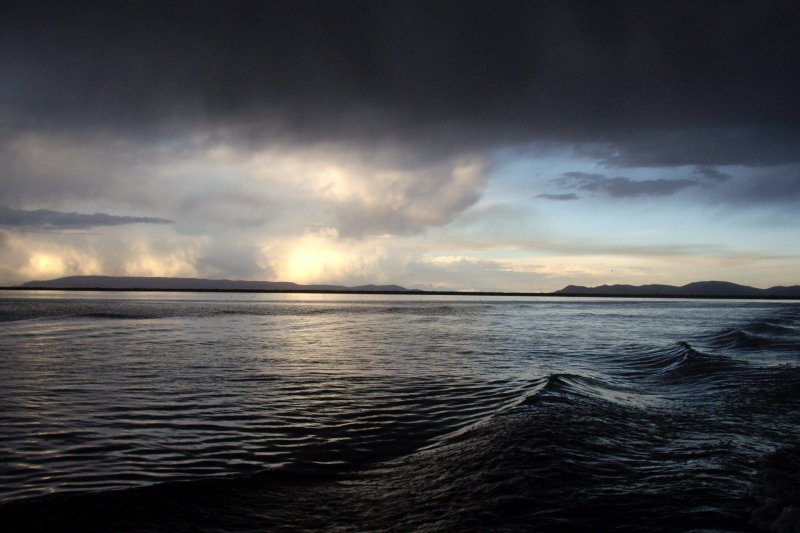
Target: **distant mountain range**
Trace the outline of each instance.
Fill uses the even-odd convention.
[[[119,290],[188,290],[229,291],[342,291],[365,292],[405,292],[409,290],[396,285],[366,285],[350,287],[337,285],[303,285],[290,282],[248,281],[220,279],[215,280],[190,278],[153,277],[79,276],[71,276],[51,280],[41,281],[33,281],[22,284],[21,287],[34,289],[82,289]]]
[[[156,277],[73,276],[50,280],[26,282],[19,287],[29,289],[104,290],[168,290],[191,291],[300,291],[365,292],[398,292],[459,295],[464,294],[518,294],[548,296],[608,296],[742,298],[800,298],[800,285],[775,287],[762,289],[720,281],[707,281],[691,283],[680,287],[660,284],[640,285],[604,285],[593,287],[570,285],[552,293],[514,293],[492,292],[428,291],[410,290],[397,285],[364,285],[358,286],[324,285],[303,285],[291,282],[247,281],[240,280]]]
[[[675,286],[659,284],[654,284],[637,286],[631,285],[603,285],[596,287],[590,287],[571,285],[555,292],[556,295],[617,296],[646,296],[669,297],[725,297],[734,298],[738,297],[749,298],[760,297],[771,298],[790,297],[795,298],[800,297],[800,286],[777,286],[766,289],[762,289],[721,281],[705,281],[692,283],[682,286]]]

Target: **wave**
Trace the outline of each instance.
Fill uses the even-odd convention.
[[[739,353],[766,351],[778,351],[795,350],[800,340],[800,316],[792,309],[787,309],[768,317],[749,321],[734,327],[724,329],[700,339],[715,350],[729,350]]]
[[[712,353],[702,351],[686,341],[679,341],[670,346],[653,349],[645,349],[635,346],[622,350],[607,360],[607,368],[608,372],[638,386],[659,387],[702,385],[703,386],[733,384],[748,368],[746,363],[716,352]]]
[[[780,320],[765,320],[752,323],[748,328],[756,333],[762,333],[774,335],[796,335],[800,334],[800,330],[794,320],[792,320],[787,317],[782,324]]]
[[[533,405],[543,402],[571,402],[580,399],[589,399],[607,401],[624,404],[638,405],[644,401],[644,395],[632,389],[610,383],[601,379],[570,373],[554,373],[535,381],[531,392],[517,405]]]
[[[731,328],[710,337],[709,342],[718,349],[755,350],[767,348],[774,344],[774,340],[762,335],[735,328]]]
[[[722,355],[706,353],[697,349],[688,342],[679,341],[671,351],[672,361],[659,372],[666,381],[703,381],[723,375],[741,364],[730,358]]]

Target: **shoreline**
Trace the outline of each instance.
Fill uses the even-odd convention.
[[[245,293],[268,294],[347,294],[370,295],[431,296],[449,296],[468,297],[473,296],[516,297],[543,297],[552,298],[556,297],[573,298],[670,299],[748,300],[795,301],[800,300],[800,296],[754,295],[684,295],[676,294],[672,295],[654,294],[620,294],[616,293],[590,294],[539,292],[466,291],[436,291],[416,290],[394,291],[344,290],[261,289],[203,289],[181,288],[98,288],[80,287],[59,288],[10,286],[12,287],[0,287],[0,291],[52,291],[75,292],[175,292],[198,293]]]

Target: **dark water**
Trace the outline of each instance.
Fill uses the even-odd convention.
[[[419,297],[137,293],[5,293],[0,295],[0,526],[7,531],[105,531],[420,530],[585,531],[800,530],[800,303],[733,301],[427,298]]]

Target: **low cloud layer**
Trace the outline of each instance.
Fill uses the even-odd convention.
[[[716,183],[723,182],[730,180],[732,176],[714,167],[706,166],[697,166],[693,171],[693,175],[701,179]]]
[[[572,193],[550,194],[544,193],[536,195],[536,198],[540,198],[548,200],[563,201],[570,201],[579,199],[578,194]]]
[[[570,172],[564,174],[555,181],[556,185],[562,188],[579,190],[594,194],[605,195],[612,198],[632,198],[650,196],[668,196],[688,188],[698,186],[698,181],[683,179],[651,179],[635,180],[623,177],[609,178],[603,175],[579,172]]]
[[[102,213],[87,214],[75,213],[67,213],[48,210],[19,210],[0,205],[0,226],[9,228],[45,230],[78,230],[91,229],[104,226],[118,226],[132,224],[171,224],[172,220],[148,217],[121,216]]]

